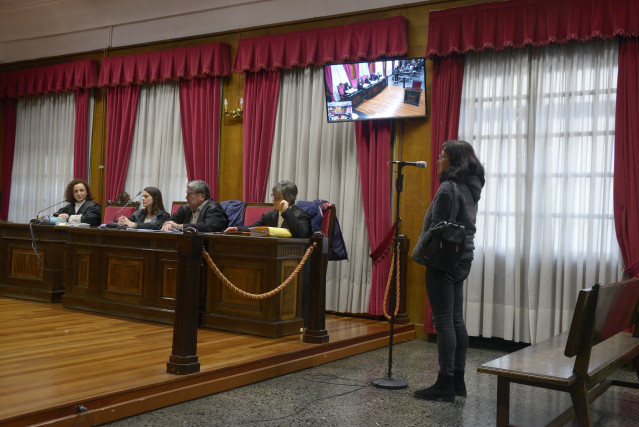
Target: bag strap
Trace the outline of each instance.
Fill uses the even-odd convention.
[[[450,221],[456,222],[456,218],[458,214],[459,210],[458,191],[457,187],[454,181],[450,180],[450,181],[453,186],[454,193],[452,207],[451,212]]]

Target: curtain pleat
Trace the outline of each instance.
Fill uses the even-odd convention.
[[[432,201],[440,185],[437,168],[437,160],[442,148],[443,142],[450,139],[456,139],[458,134],[460,108],[464,70],[464,56],[460,55],[433,59],[433,74],[431,108],[431,133],[430,172],[430,192]],[[425,306],[424,332],[429,333],[436,333],[432,318],[432,312],[427,296]]]
[[[184,199],[185,186],[188,181],[183,147],[180,114],[181,109],[178,82],[170,82],[141,85],[137,110],[137,117],[133,135],[131,152],[125,187],[131,196],[148,186],[157,187],[162,193],[165,210],[170,210],[173,201]]]
[[[371,252],[377,247],[387,234],[391,224],[391,191],[388,164],[390,160],[391,122],[378,120],[355,123],[358,160],[365,219]],[[390,266],[391,255],[390,250],[373,264],[371,289],[368,310],[369,314],[378,315],[383,314],[383,296]]]
[[[639,3],[635,0],[513,0],[482,4],[429,12],[427,57],[431,58],[482,51],[486,49],[501,50],[508,48],[520,48],[528,46],[539,46],[576,41],[585,41],[597,38],[608,39],[617,36],[639,36]]]
[[[230,45],[223,43],[214,43],[212,44],[202,45],[122,56],[103,58],[99,78],[99,86],[140,85],[138,84],[176,80],[200,78],[210,76],[225,76],[230,74]]]
[[[243,201],[248,202],[260,202],[264,200],[270,163],[273,136],[280,86],[280,71],[271,71],[273,72],[246,73],[244,83],[244,119],[243,123],[244,139],[243,164]]]
[[[58,94],[54,93],[20,98],[17,102],[16,133],[11,181],[11,191],[8,215],[8,221],[24,223],[35,217],[40,210],[63,200],[66,184],[73,178],[74,164],[75,101],[73,91]]]
[[[598,283],[609,283],[621,279],[621,265],[613,215],[614,148],[615,142],[615,100],[619,93],[617,86],[617,41],[595,40],[591,42],[466,55],[459,136],[472,144],[486,171],[486,183],[479,202],[476,226],[474,259],[465,290],[465,314],[469,334],[535,343],[565,331],[569,328],[578,291]]]
[[[189,180],[199,179],[208,183],[213,198],[217,200],[218,196],[218,172],[220,109],[220,78],[214,77],[195,79],[180,81],[180,108],[182,135],[187,172]]]
[[[390,18],[340,26],[300,31],[239,40],[238,47],[232,70],[234,73],[266,71],[271,71],[296,67],[319,66],[327,63],[376,59],[380,57],[393,57],[405,55],[408,51],[406,28],[408,20],[403,15]]]
[[[124,190],[129,162],[136,117],[138,99],[140,87],[137,85],[112,87],[107,89],[107,139],[105,169],[105,191],[107,200],[114,200],[120,192]]]
[[[614,178],[614,207],[617,238],[623,257],[626,266],[625,271],[632,277],[639,275],[639,167],[639,119],[639,49],[639,39],[622,38],[620,43],[617,100],[616,104]]]
[[[88,89],[97,85],[98,73],[98,62],[94,60],[86,60],[48,66],[3,73],[0,73],[0,98],[16,98],[51,93],[70,91],[78,89]]]
[[[2,100],[3,102],[3,130],[2,173],[2,193],[0,215],[0,220],[7,220],[8,216],[11,187],[11,180],[13,165],[16,132],[17,110],[17,101],[14,99],[6,98]]]
[[[357,152],[354,123],[328,123],[326,119],[325,106],[315,101],[325,93],[322,67],[308,67],[303,69],[282,71],[280,91],[267,187],[261,198],[270,202],[270,188],[281,179],[295,182],[299,191],[298,200],[328,200],[336,206],[336,213],[350,260],[328,262],[326,276],[326,309],[343,313],[368,313],[372,262],[368,255],[369,247],[365,222],[361,220],[364,216],[357,160]]]
[[[79,178],[87,181],[87,158],[88,136],[88,126],[90,91],[87,89],[80,89],[75,91],[75,109],[76,115],[74,141],[74,178]]]

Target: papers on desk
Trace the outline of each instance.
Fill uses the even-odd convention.
[[[73,227],[90,227],[90,224],[86,223],[76,223],[62,222],[62,221],[55,224],[56,227],[60,226]]]
[[[292,237],[291,231],[285,228],[272,227],[261,226],[257,227],[250,227],[251,236],[260,237],[266,237],[270,236],[275,237]]]

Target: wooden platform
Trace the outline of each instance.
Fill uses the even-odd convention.
[[[52,425],[71,426],[96,425],[307,368],[386,346],[388,342],[389,323],[367,319],[328,315],[326,323],[331,342],[324,344],[303,344],[300,334],[276,339],[202,329],[198,329],[198,350],[201,372],[184,376],[166,374],[166,363],[171,352],[172,326],[86,313],[62,308],[60,304],[51,304],[0,297],[0,425]],[[400,325],[395,328],[395,344],[416,338],[413,325]]]

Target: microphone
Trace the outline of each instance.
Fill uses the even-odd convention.
[[[42,215],[43,212],[48,210],[62,203],[66,202],[66,200],[62,200],[64,201],[57,202],[52,205],[41,210],[37,213],[36,217],[30,220],[30,223],[35,224],[49,224],[49,218],[43,218]]]
[[[392,164],[396,164],[400,166],[414,166],[420,168],[426,168],[427,166],[427,162],[423,161],[412,162],[404,161],[393,161],[389,162]]]
[[[142,193],[142,189],[132,198],[130,198],[120,210],[118,210],[114,216],[113,222],[107,223],[105,227],[109,228],[125,229],[127,227],[121,225],[116,222],[119,214],[135,199]]]

